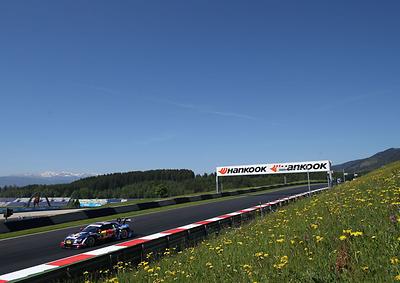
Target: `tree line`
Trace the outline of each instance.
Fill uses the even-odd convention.
[[[122,173],[114,173],[80,179],[69,184],[45,185],[30,185],[22,187],[8,186],[0,188],[0,197],[31,197],[33,193],[40,193],[49,197],[95,198],[149,198],[174,196],[193,193],[209,192],[215,190],[215,173],[210,174],[196,175],[192,170],[184,169],[161,169],[159,170],[137,171]],[[220,185],[223,190],[247,187],[270,185],[284,182],[284,175],[260,175],[258,176],[248,176],[220,177]],[[285,174],[287,182],[292,182],[306,180],[306,174]],[[312,179],[324,180],[326,177],[326,173],[312,173]]]

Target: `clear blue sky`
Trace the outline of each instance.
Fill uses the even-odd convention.
[[[400,1],[165,1],[1,1],[0,6],[0,175],[60,170],[101,173],[164,168],[190,168],[197,173],[212,172],[216,166],[268,162],[329,159],[336,163],[365,157],[387,148],[400,146]]]

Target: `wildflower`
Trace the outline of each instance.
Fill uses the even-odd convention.
[[[398,274],[398,275],[393,278],[397,281],[400,281],[400,274]]]
[[[242,266],[244,270],[251,270],[252,269],[251,265],[245,264]]]
[[[394,265],[398,264],[399,263],[399,259],[396,257],[392,257],[390,260],[391,264]]]
[[[208,262],[206,263],[206,267],[208,267],[210,269],[214,268],[213,267],[212,263]]]
[[[224,240],[224,244],[227,245],[232,244],[232,241],[230,240]]]
[[[357,231],[355,232],[351,232],[350,235],[356,237],[364,235],[363,234],[363,232]]]
[[[348,238],[344,235],[342,235],[338,238],[342,241],[343,241]]]
[[[279,262],[273,265],[273,267],[277,269],[281,269],[287,265],[288,261],[288,257],[287,256],[283,256],[281,257]]]
[[[369,267],[367,266],[365,266],[363,267],[362,268],[363,271],[368,271],[369,269]]]
[[[275,241],[278,243],[283,243],[285,240],[282,238],[278,239]]]
[[[309,226],[313,229],[317,229],[318,227],[318,225],[316,224],[312,224]]]
[[[349,234],[353,231],[350,229],[346,229],[348,230],[343,230],[343,233],[348,234]]]
[[[316,241],[317,243],[323,240],[323,237],[322,237],[318,235],[314,238],[316,238]]]

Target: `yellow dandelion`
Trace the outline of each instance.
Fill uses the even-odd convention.
[[[396,257],[392,257],[390,260],[391,264],[394,265],[398,264],[399,263],[399,259]]]
[[[338,238],[342,241],[343,241],[347,239],[348,238],[344,235],[342,235]]]

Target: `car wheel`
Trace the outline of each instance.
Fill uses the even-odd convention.
[[[93,247],[95,244],[95,239],[93,237],[89,237],[88,239],[87,237],[86,244],[88,247]]]
[[[121,236],[120,234],[121,239],[125,239],[128,238],[128,231],[125,229],[121,231]]]

